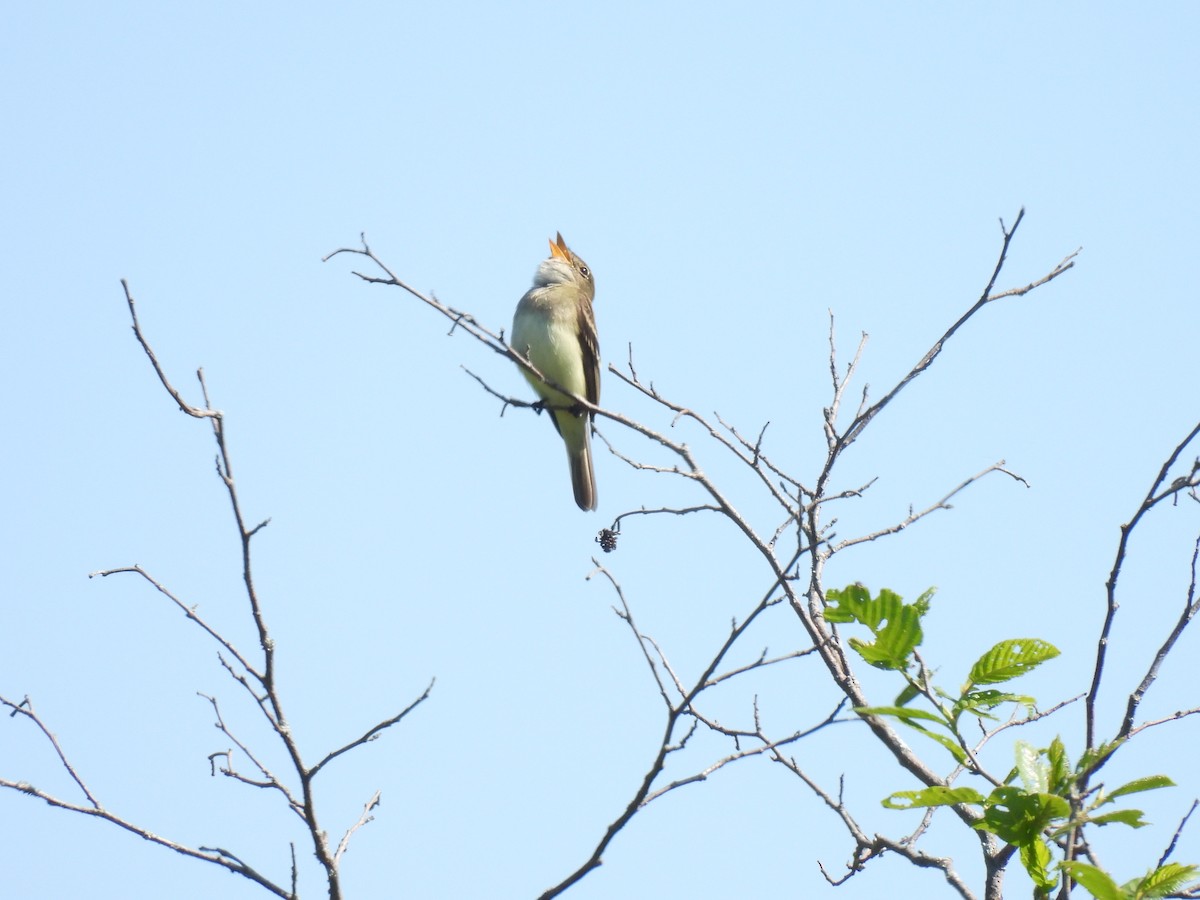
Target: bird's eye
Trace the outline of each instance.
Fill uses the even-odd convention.
[[[582,276],[586,278],[590,278],[590,270],[586,265],[582,265],[579,270]]]

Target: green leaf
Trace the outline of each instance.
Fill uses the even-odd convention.
[[[908,656],[906,652],[897,652],[897,647],[893,642],[880,640],[873,642],[851,637],[848,644],[870,665],[876,668],[894,671],[902,671],[908,667]],[[878,635],[881,639],[887,636],[882,630]],[[892,631],[890,636],[895,636],[896,632]],[[899,649],[903,651],[902,645]]]
[[[1049,766],[1041,761],[1041,755],[1039,751],[1027,742],[1018,740],[1015,745],[1016,767],[1026,790],[1031,793],[1049,793],[1050,771]]]
[[[1168,863],[1151,872],[1136,884],[1136,896],[1140,898],[1162,898],[1181,891],[1194,879],[1200,870],[1197,866],[1174,863]]]
[[[915,681],[909,683],[897,696],[893,704],[898,707],[905,706],[914,699],[921,694],[921,689]]]
[[[1032,793],[1011,786],[999,786],[993,790],[985,805],[983,820],[973,827],[994,833],[1006,842],[1021,846],[1040,838],[1040,832],[1055,819],[1066,819],[1070,813],[1069,804],[1062,798],[1047,793]]]
[[[1046,752],[1050,770],[1050,792],[1061,794],[1066,793],[1072,783],[1070,761],[1063,743],[1057,735]]]
[[[959,744],[951,737],[927,730],[910,723],[927,737],[942,745],[954,758],[957,763],[964,765],[968,762],[967,754]]]
[[[1124,795],[1167,787],[1175,786],[1174,782],[1168,777],[1164,775],[1156,775],[1136,779],[1115,789],[1107,795],[1107,799],[1111,800]]]
[[[967,759],[966,754],[959,743],[951,737],[932,731],[919,723],[923,721],[930,721],[944,727],[950,727],[942,716],[923,710],[906,707],[855,707],[854,711],[861,715],[894,716],[908,726],[940,744],[949,751],[958,763],[965,763]]]
[[[860,605],[859,621],[874,631],[876,631],[899,615],[904,606],[903,600],[897,593],[885,588],[880,590],[878,597],[871,600],[868,593],[868,599],[866,603]]]
[[[823,615],[827,622],[838,624],[843,624],[862,620],[858,613],[870,602],[870,594],[866,587],[860,584],[854,584],[840,590],[834,589],[827,591],[826,598],[828,603]]]
[[[857,707],[853,710],[860,715],[892,716],[907,721],[918,719],[935,722],[943,725],[947,724],[943,717],[921,709],[896,706],[879,706],[877,707]]]
[[[920,620],[929,605],[906,605],[898,594],[886,588],[880,590],[878,597],[872,598],[864,586],[855,584],[841,590],[827,591],[826,621],[837,623],[846,623],[856,621],[868,627],[875,636],[874,642],[853,638],[848,643],[869,664],[878,668],[902,671],[908,667],[913,650],[924,640]]]
[[[1049,893],[1057,884],[1058,880],[1057,876],[1049,871],[1052,858],[1051,853],[1044,840],[1039,839],[1020,846],[1020,856],[1022,864],[1033,881],[1037,892],[1034,897],[1041,898],[1047,897]]]
[[[914,791],[903,791],[894,793],[884,800],[882,805],[887,808],[901,810],[962,804],[970,804],[981,805],[985,803],[985,797],[973,788],[967,787],[953,788],[936,786]]]
[[[1131,809],[1115,811],[1097,816],[1087,816],[1086,821],[1098,825],[1103,825],[1116,823],[1128,825],[1133,828],[1139,828],[1149,824],[1143,817],[1144,813],[1140,810]]]
[[[932,597],[937,593],[937,587],[930,587],[920,595],[912,605],[921,617],[927,614],[931,606]]]
[[[1031,707],[1034,703],[1034,698],[1026,695],[1003,692],[993,689],[965,692],[955,703],[956,711],[978,714],[1006,703],[1021,704]]]
[[[1096,867],[1079,861],[1074,860],[1061,863],[1062,869],[1080,885],[1099,900],[1126,900],[1126,895],[1110,876]]]
[[[999,642],[975,662],[968,677],[968,684],[964,691],[977,684],[993,684],[1011,680],[1032,670],[1042,663],[1059,655],[1059,651],[1053,645],[1035,638],[1023,639],[1012,639]]]
[[[1089,775],[1098,768],[1104,762],[1123,744],[1126,739],[1122,738],[1084,751],[1077,765],[1076,770],[1079,775]]]

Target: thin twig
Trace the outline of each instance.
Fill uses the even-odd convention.
[[[220,418],[221,412],[210,408],[194,407],[186,402],[179,391],[172,385],[158,361],[154,352],[141,330],[134,299],[126,280],[121,278],[121,284],[123,288],[131,317],[134,334],[150,361],[154,370],[162,384],[181,410],[190,416],[197,418]]]
[[[12,701],[0,695],[0,705],[7,707],[12,710],[9,717],[21,716],[25,717],[35,725],[52,747],[62,766],[86,798],[91,806],[98,809],[100,806],[99,802],[91,792],[65,754],[57,738],[49,729],[33,708],[32,702],[28,696],[18,703]]]
[[[204,847],[194,848],[171,840],[154,833],[104,808],[84,786],[77,780],[88,799],[88,805],[73,803],[41,790],[26,782],[18,782],[0,778],[0,788],[6,788],[37,798],[54,807],[109,822],[147,841],[171,850],[181,855],[215,864],[258,884],[278,897],[294,900],[296,895],[279,886],[252,867],[226,851]]]
[[[328,763],[339,756],[360,745],[376,740],[382,732],[398,723],[419,705],[429,698],[435,683],[436,679],[432,679],[423,693],[397,714],[388,719],[374,725],[358,738],[328,754],[308,771],[309,779],[314,776]]]
[[[1156,679],[1161,666],[1186,629],[1200,610],[1200,600],[1197,600],[1197,564],[1200,559],[1200,536],[1194,545],[1190,568],[1190,580],[1186,591],[1184,604],[1176,623],[1152,659],[1142,680],[1128,698],[1125,718],[1118,734],[1132,734],[1137,710],[1142,700]]]
[[[1000,253],[990,278],[976,303],[961,316],[935,343],[920,361],[883,397],[864,412],[855,417],[838,442],[843,448],[853,443],[876,415],[880,412],[911,382],[929,368],[942,351],[947,341],[982,308],[989,303],[1002,298],[1023,295],[1053,280],[1074,266],[1074,258],[1080,253],[1078,249],[1066,257],[1045,276],[1023,287],[992,294],[997,279],[1006,262],[1009,248],[1026,212],[1022,207],[1011,228],[1005,228],[1002,223],[1003,240]]]
[[[1113,565],[1105,585],[1106,613],[1097,644],[1095,665],[1085,707],[1086,749],[1093,749],[1096,745],[1096,707],[1111,633],[1117,610],[1117,588],[1122,568],[1129,549],[1130,538],[1144,516],[1160,502],[1196,487],[1200,482],[1200,460],[1192,465],[1190,476],[1175,480],[1163,493],[1158,492],[1165,483],[1169,473],[1185,449],[1200,433],[1199,421],[1166,459],[1131,519],[1122,527]]]
[[[334,855],[335,864],[340,864],[341,859],[348,848],[351,837],[358,830],[375,819],[370,813],[381,803],[381,792],[377,790],[364,806],[363,811],[358,820],[346,831],[338,845]]]
[[[911,511],[906,518],[893,525],[862,536],[844,540],[832,546],[830,550],[831,555],[852,546],[899,533],[918,521],[939,510],[948,510],[953,508],[949,501],[976,481],[994,472],[1000,472],[1023,484],[1028,488],[1029,484],[1025,479],[1005,468],[1005,461],[1001,460],[974,475],[969,477],[929,507],[919,512]],[[826,499],[841,499],[842,494],[836,497]]]
[[[1180,821],[1167,846],[1159,858],[1157,865],[1161,868],[1170,858],[1173,854],[1179,839],[1190,818],[1200,804],[1200,800],[1194,800]]]
[[[263,677],[237,649],[233,644],[221,635],[198,614],[195,607],[189,607],[178,597],[158,580],[152,576],[140,565],[134,565],[90,572],[88,578],[106,578],[113,575],[128,573],[137,574],[147,581],[159,592],[168,598],[187,618],[195,623],[227,652],[237,660],[238,664],[260,682]]]

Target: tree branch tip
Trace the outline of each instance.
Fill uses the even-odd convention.
[[[104,578],[114,574],[129,572],[144,573],[139,564],[134,565],[110,569],[93,571],[86,576],[90,579],[97,577]]]

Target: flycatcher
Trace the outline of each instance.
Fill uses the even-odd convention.
[[[595,405],[599,402],[600,367],[598,341],[593,311],[594,283],[591,269],[565,244],[560,232],[550,244],[551,256],[539,265],[532,286],[520,300],[515,313],[512,332],[512,347],[549,380]],[[566,446],[576,504],[585,511],[595,509],[597,501],[590,441],[592,415],[569,397],[526,373],[526,377],[550,413],[551,420]]]

